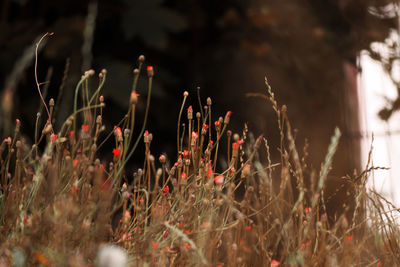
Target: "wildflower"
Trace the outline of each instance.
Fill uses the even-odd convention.
[[[280,264],[280,262],[276,260],[272,260],[271,265],[270,263],[270,267],[278,267]]]
[[[184,150],[183,155],[185,157],[186,157],[190,156],[191,152],[188,150]]]
[[[119,150],[121,149],[115,148],[114,148],[112,152],[114,155],[114,157],[117,157],[115,158],[119,157],[121,151]]]
[[[210,167],[207,171],[207,174],[208,178],[212,178],[214,173],[212,169]]]
[[[144,198],[142,196],[139,201],[141,205],[142,204],[144,203]]]
[[[135,104],[137,103],[138,99],[138,98],[140,95],[135,92],[137,91],[133,90],[131,93],[130,100],[130,104],[136,105]]]
[[[304,211],[307,215],[308,214],[312,212],[312,208],[310,207],[306,207],[305,209],[304,207]]]
[[[58,136],[57,134],[51,134],[51,141],[54,142],[57,140]]]
[[[114,126],[114,133],[118,138],[118,136],[122,136],[122,132],[120,127]]]
[[[83,131],[88,131],[89,129],[89,125],[82,125],[81,128]]]
[[[149,77],[153,77],[154,75],[154,70],[153,66],[147,66],[147,73]]]
[[[159,247],[159,243],[157,242],[153,242],[151,243],[153,248],[156,249],[160,248]]]
[[[181,175],[181,179],[185,180],[186,178],[187,180],[187,176],[185,172],[182,172]]]
[[[167,185],[168,186],[164,187],[162,191],[163,191],[164,196],[167,196],[169,192],[169,186]]]
[[[214,124],[216,129],[217,127],[217,130],[220,126],[220,122],[219,121],[215,121]]]
[[[79,160],[78,159],[74,159],[73,162],[73,166],[75,167],[79,162]]]
[[[185,243],[185,248],[188,249],[192,246],[188,243],[186,245]]]
[[[307,243],[302,243],[301,245],[301,249],[305,249],[306,247],[310,245],[310,241],[305,242]]]
[[[214,180],[216,185],[222,185],[224,181],[224,177],[223,175],[219,175],[215,177]]]
[[[236,142],[235,141],[232,145],[232,149],[235,150],[239,149],[238,148],[238,143]]]
[[[192,120],[193,118],[193,111],[192,106],[189,106],[187,110],[187,112],[188,120]]]
[[[192,139],[195,140],[199,137],[198,136],[197,132],[194,132],[193,130],[192,135]]]
[[[74,193],[78,192],[79,191],[79,187],[78,186],[74,186],[71,188],[71,192]]]
[[[72,138],[74,135],[75,134],[73,130],[72,129],[69,133],[69,136]]]
[[[230,119],[232,112],[233,111],[228,111],[225,116],[224,120],[224,124],[229,124]]]
[[[185,230],[185,234],[187,235],[190,234],[190,230]]]
[[[348,242],[352,242],[353,238],[353,236],[351,235],[347,235],[346,238],[347,243]]]
[[[207,131],[209,127],[207,124],[203,124],[202,127],[202,132],[205,131]]]
[[[249,225],[245,228],[249,231],[251,231],[252,228],[251,225]]]
[[[144,143],[150,143],[150,135],[147,129],[144,134]]]

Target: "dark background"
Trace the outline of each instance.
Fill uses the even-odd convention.
[[[34,82],[33,58],[19,61],[27,48],[46,32],[55,32],[54,36],[50,37],[39,54],[38,79],[44,81],[49,67],[53,68],[47,99],[57,97],[67,58],[71,61],[62,101],[58,107],[56,127],[72,112],[72,93],[83,71],[90,67],[98,72],[103,68],[108,69],[108,78],[103,92],[107,106],[104,120],[109,130],[120,120],[127,110],[132,80],[132,70],[137,64],[137,57],[143,53],[146,57],[146,64],[154,65],[155,79],[148,129],[155,135],[151,151],[156,155],[165,151],[173,162],[176,151],[176,121],[183,93],[186,89],[190,94],[189,100],[198,112],[196,87],[200,85],[203,105],[207,96],[212,97],[214,121],[228,110],[233,110],[231,129],[240,133],[246,121],[254,135],[264,134],[270,141],[273,155],[277,157],[278,133],[276,118],[270,105],[262,98],[246,97],[247,93],[266,93],[264,77],[268,77],[280,104],[286,104],[294,128],[298,129],[297,139],[300,149],[307,137],[310,141],[311,164],[318,170],[326,152],[334,126],[339,126],[344,135],[335,159],[333,175],[339,177],[359,168],[359,135],[357,94],[355,82],[357,73],[361,70],[357,63],[357,56],[362,49],[368,50],[372,42],[385,40],[390,30],[397,27],[388,4],[396,1],[372,0],[303,0],[293,1],[271,0],[258,1],[220,0],[138,0],[100,1],[96,2],[71,0],[47,1],[2,0],[1,4],[0,49],[0,82],[2,90],[2,130],[5,137],[10,130],[10,122],[17,118],[22,120],[24,133],[28,136],[33,130],[35,117],[40,101]],[[89,5],[95,6],[97,2],[93,39],[88,54],[81,53],[85,40],[85,28]],[[147,87],[146,80],[141,80],[138,91],[144,99]],[[138,126],[144,113],[144,105],[138,104]],[[102,152],[104,158],[111,158],[111,146],[106,146]]]

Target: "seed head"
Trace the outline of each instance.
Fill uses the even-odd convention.
[[[87,72],[89,76],[93,76],[95,73],[96,72],[92,69],[88,70]]]
[[[166,160],[166,156],[162,154],[159,156],[159,160],[161,164],[165,164]]]

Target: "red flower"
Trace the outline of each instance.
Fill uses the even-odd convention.
[[[211,168],[207,170],[207,174],[208,178],[212,178],[214,173],[212,169]]]
[[[353,240],[353,236],[351,235],[347,235],[346,238],[347,241],[350,242]]]
[[[168,186],[164,187],[162,191],[163,191],[164,196],[167,196],[169,192],[169,186],[167,185]]]
[[[270,267],[278,267],[280,264],[280,262],[276,260],[272,260],[271,265],[270,263]]]
[[[312,212],[312,208],[311,207],[307,207],[305,208],[304,209],[305,213],[308,214]]]
[[[187,180],[187,176],[185,172],[182,172],[181,177],[181,179],[185,180],[186,178]]]
[[[232,149],[235,150],[237,150],[238,146],[238,145],[235,141],[232,145]]]
[[[114,148],[112,152],[114,155],[114,157],[119,157],[121,151],[119,150],[121,149],[115,148]]]
[[[79,191],[79,187],[75,186],[71,188],[71,192],[74,193],[78,192]]]
[[[69,136],[72,138],[74,135],[74,131],[71,130],[69,133]]]
[[[252,228],[251,225],[249,225],[245,228],[249,231],[251,231]]]
[[[190,156],[191,152],[188,150],[184,150],[183,155],[185,157],[186,157]]]
[[[149,77],[155,76],[154,75],[154,71],[153,66],[147,66],[147,73]]]
[[[87,131],[89,130],[89,125],[83,125],[81,126],[82,130]]]
[[[159,247],[159,243],[157,242],[152,242],[152,246],[155,250],[156,249]]]
[[[51,134],[51,141],[54,142],[57,140],[58,136],[57,134]]]
[[[220,126],[220,122],[219,121],[215,121],[215,123],[214,123],[216,128],[218,128]]]
[[[185,244],[185,248],[189,249],[191,246],[190,244]]]
[[[192,106],[189,106],[187,109],[188,112],[193,112]]]
[[[222,185],[224,181],[224,177],[223,175],[219,175],[215,177],[214,180],[217,186],[218,185]]]
[[[73,162],[73,166],[75,167],[79,162],[79,160],[78,159],[74,159]]]
[[[194,132],[193,130],[192,135],[192,139],[196,140],[198,137],[198,136],[197,132]]]
[[[120,137],[118,136],[122,136],[122,131],[120,127],[114,126],[114,132],[115,136]]]

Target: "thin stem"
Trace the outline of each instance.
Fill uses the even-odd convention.
[[[48,115],[49,120],[50,118],[50,113],[46,103],[43,97],[40,89],[40,85],[38,81],[37,74],[38,56],[38,49],[40,44],[44,38],[48,36],[51,36],[55,33],[51,32],[48,32],[42,36],[36,45],[35,52],[35,65],[34,69],[35,73],[35,80],[38,91],[39,94],[45,108]]]

